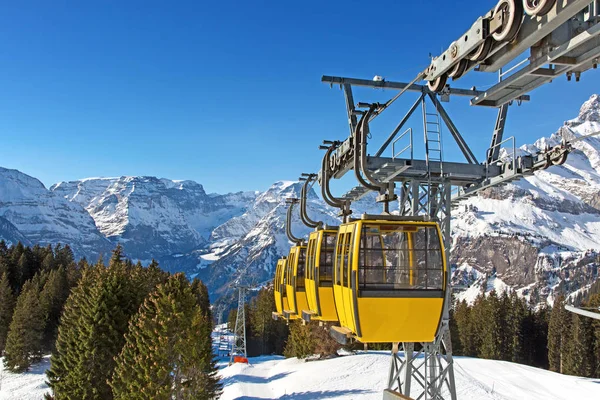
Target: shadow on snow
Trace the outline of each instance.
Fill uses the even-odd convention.
[[[319,391],[313,391],[301,392],[286,394],[277,398],[288,400],[307,400],[320,399],[333,398],[342,396],[346,396],[370,393],[373,391],[358,389],[352,389],[350,390],[341,390]],[[241,396],[235,400],[264,400],[267,398],[248,396]]]

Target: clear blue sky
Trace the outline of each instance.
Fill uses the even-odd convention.
[[[18,169],[40,179],[48,186],[56,182],[94,176],[151,175],[176,179],[193,179],[203,184],[208,191],[263,190],[278,179],[296,179],[300,172],[317,171],[322,153],[316,148],[322,139],[342,139],[348,134],[342,93],[319,82],[322,74],[366,78],[379,74],[390,80],[409,81],[428,64],[428,53],[438,53],[470,26],[475,19],[495,4],[494,0],[428,1],[426,7],[407,1],[378,1],[375,6],[363,1],[174,1],[33,1],[5,2],[0,15],[0,166]],[[521,145],[553,132],[566,120],[576,116],[581,103],[600,90],[600,72],[585,73],[581,83],[567,83],[564,77],[532,93],[532,103],[511,109],[507,135],[515,135]],[[481,159],[488,145],[495,115],[492,110],[469,107],[467,99],[456,98],[447,106],[457,125]],[[373,145],[380,143],[415,95],[408,95],[374,131]],[[495,82],[494,74],[461,79],[456,86],[486,85]],[[394,92],[361,91],[358,99],[383,99]],[[459,158],[449,145],[447,157]],[[417,118],[412,127],[421,127]]]

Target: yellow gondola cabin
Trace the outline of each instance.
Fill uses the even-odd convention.
[[[286,263],[286,257],[282,257],[284,258],[279,259],[277,263],[274,281],[274,293],[276,309],[276,312],[273,312],[273,318],[277,319],[283,316],[283,310],[287,309],[289,308],[286,293],[285,281]]]
[[[294,319],[300,319],[302,310],[308,308],[307,298],[305,288],[306,245],[296,245],[291,248],[287,258],[286,275],[286,291],[288,303],[288,308],[283,309],[283,317],[289,320]]]
[[[391,342],[433,342],[442,316],[446,287],[446,262],[440,228],[436,222],[410,221],[404,217],[364,215],[362,219],[340,225],[336,243],[334,277],[334,294],[341,327],[331,327],[331,334],[342,343],[350,336],[364,343]]]
[[[325,230],[321,229],[310,233],[307,249],[306,286],[306,292],[308,304],[308,310],[303,310],[302,316],[307,322],[312,319],[329,322],[338,321],[338,317],[335,304],[333,289],[333,274],[335,243],[338,231],[330,229]]]

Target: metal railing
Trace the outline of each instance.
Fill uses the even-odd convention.
[[[406,151],[410,149],[410,160],[413,160],[413,152],[414,154],[413,145],[413,137],[412,128],[409,128],[401,134],[392,142],[392,160],[394,160]],[[409,136],[409,144],[407,145],[397,152],[395,151],[396,143],[408,134]]]

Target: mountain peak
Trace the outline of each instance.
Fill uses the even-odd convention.
[[[592,122],[600,122],[600,97],[598,94],[594,94],[585,102],[584,102],[580,109],[579,115],[577,119],[581,122],[589,121]]]

